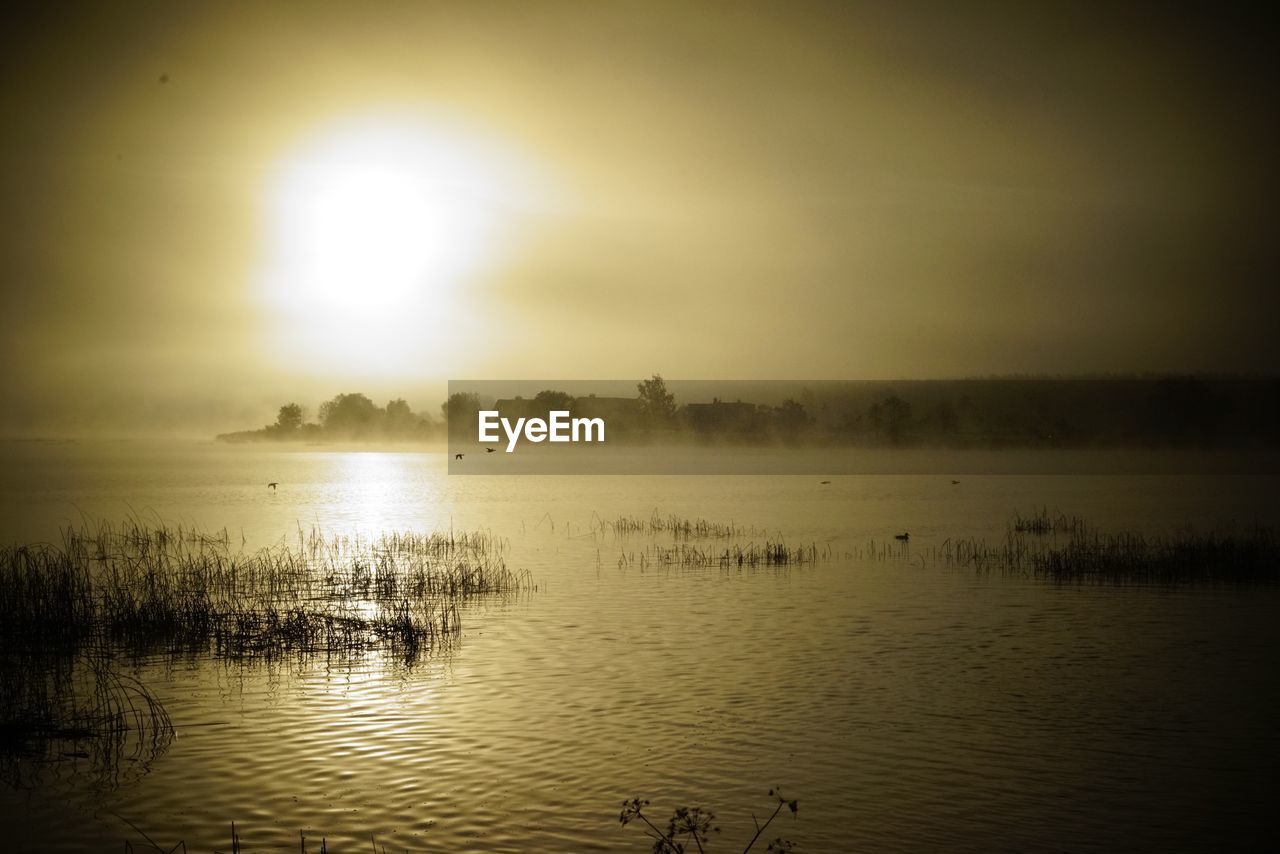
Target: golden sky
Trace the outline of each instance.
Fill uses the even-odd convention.
[[[0,330],[5,368],[0,434],[105,429],[232,429],[265,423],[288,398],[312,405],[342,390],[408,398],[415,408],[435,410],[447,378],[495,377],[871,378],[1145,371],[1274,373],[1275,261],[1271,201],[1273,99],[1267,30],[1259,21],[1103,11],[1078,4],[913,4],[530,2],[480,3],[170,3],[102,3],[15,19],[3,35],[0,160],[5,185]]]

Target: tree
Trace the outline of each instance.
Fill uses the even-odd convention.
[[[566,392],[554,390],[542,390],[535,395],[534,401],[538,411],[548,413],[554,410],[571,410],[575,398]]]
[[[1187,376],[1163,378],[1154,384],[1140,408],[1140,430],[1147,443],[1185,445],[1194,444],[1207,449],[1214,445],[1220,433],[1225,409],[1216,399],[1210,386],[1199,378]]]
[[[943,400],[933,406],[927,418],[928,426],[937,436],[951,437],[957,435],[960,430],[960,419],[955,407],[949,400]]]
[[[891,395],[872,405],[868,410],[868,419],[874,429],[887,437],[890,442],[896,444],[902,440],[911,416],[911,404],[895,395]]]
[[[417,425],[417,420],[407,402],[402,397],[388,402],[385,410],[386,416],[386,428],[389,435],[403,435],[413,432]]]
[[[365,395],[360,393],[347,393],[339,395],[321,405],[319,415],[322,426],[327,433],[351,436],[368,435],[377,429],[384,412]]]
[[[290,403],[280,407],[275,428],[280,433],[293,433],[300,429],[303,423],[303,409],[298,403]]]
[[[442,404],[441,409],[450,435],[470,435],[474,440],[477,429],[477,417],[481,406],[478,394],[466,392],[457,392],[450,395],[447,401]]]
[[[674,395],[668,392],[663,378],[658,374],[654,374],[650,379],[641,381],[637,386],[643,419],[649,427],[665,427],[671,425],[674,420],[676,408],[674,401]]]
[[[771,412],[775,428],[781,435],[794,436],[805,432],[813,425],[813,418],[808,414],[804,405],[796,400],[789,398]]]

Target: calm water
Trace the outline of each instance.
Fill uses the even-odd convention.
[[[529,569],[539,589],[525,596],[467,605],[457,649],[410,668],[372,655],[356,662],[299,661],[245,667],[203,660],[146,662],[137,673],[166,704],[178,733],[170,749],[145,767],[127,768],[115,788],[95,787],[73,760],[34,790],[0,785],[0,820],[19,851],[118,850],[142,831],[166,848],[183,839],[191,851],[229,850],[232,819],[249,850],[297,850],[299,829],[336,852],[368,849],[371,832],[391,850],[647,851],[641,832],[616,825],[620,801],[637,793],[653,800],[655,819],[684,803],[713,808],[724,831],[715,851],[741,850],[774,784],[801,801],[799,818],[776,827],[810,851],[1201,850],[1249,847],[1270,836],[1279,737],[1280,590],[1069,586],[949,570],[929,560],[931,547],[955,536],[1001,537],[1010,514],[1046,506],[1082,515],[1107,528],[1153,530],[1277,519],[1271,478],[1190,476],[963,476],[956,486],[946,474],[818,477],[449,477],[443,455],[164,444],[3,445],[0,540],[28,542],[55,537],[59,525],[135,514],[222,528],[252,549],[316,524],[333,533],[482,528],[509,540],[508,564]],[[650,541],[591,535],[594,520],[656,511],[764,528],[796,545],[814,543],[836,557],[812,566],[741,572],[620,568],[618,558]],[[912,533],[909,549],[890,539],[901,529]]]

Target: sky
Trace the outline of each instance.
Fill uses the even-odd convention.
[[[123,3],[45,8],[7,22],[0,51],[0,168],[5,188],[0,236],[0,435],[209,432],[261,426],[289,399],[311,407],[340,392],[361,391],[435,412],[447,379],[531,378],[838,379],[940,378],[1033,373],[1277,373],[1276,313],[1274,26],[1245,14],[1067,3]]]

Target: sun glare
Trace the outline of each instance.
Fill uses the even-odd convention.
[[[315,178],[313,185],[294,199],[298,209],[292,214],[298,243],[300,280],[305,283],[312,298],[336,304],[394,304],[404,298],[416,283],[425,284],[429,272],[443,260],[450,263],[455,258],[433,259],[441,248],[452,254],[460,250],[439,240],[449,224],[441,205],[435,205],[410,174],[401,174],[395,169],[358,165],[346,167],[340,164]]]
[[[283,162],[269,191],[267,264],[261,290],[275,314],[271,340],[289,356],[330,372],[339,365],[348,372],[404,373],[424,367],[403,363],[445,349],[465,298],[463,286],[500,261],[507,250],[516,213],[529,201],[529,184],[515,158],[488,139],[447,124],[398,118],[354,121],[323,132]]]

